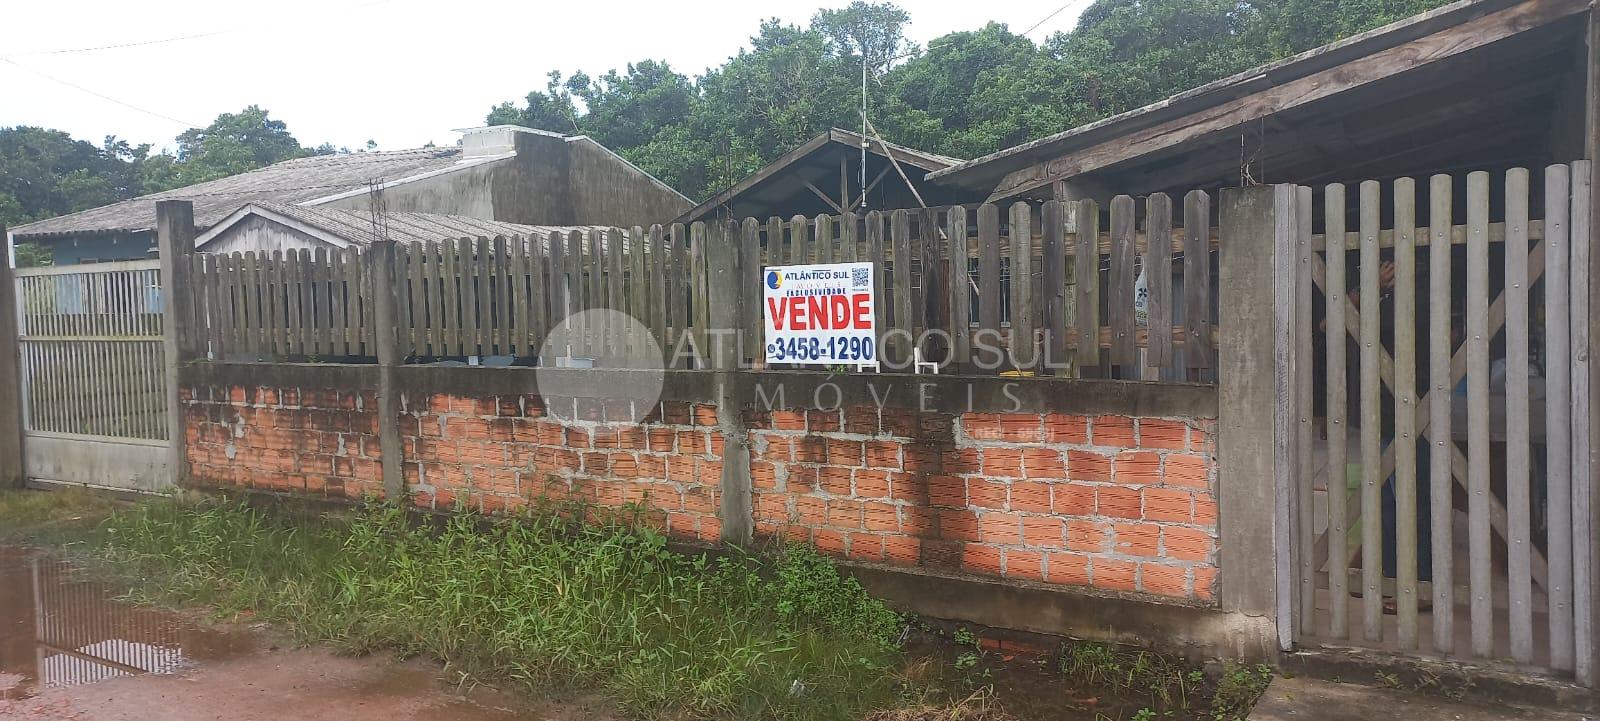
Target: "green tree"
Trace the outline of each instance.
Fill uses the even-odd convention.
[[[163,154],[147,161],[143,178],[146,192],[185,186],[242,173],[286,160],[313,154],[312,150],[302,147],[281,120],[270,119],[268,110],[252,105],[237,113],[222,113],[207,128],[191,128],[176,137],[177,151],[175,155]]]

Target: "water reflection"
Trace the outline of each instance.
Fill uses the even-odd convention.
[[[0,546],[0,698],[25,698],[40,689],[59,688],[137,674],[170,674],[187,666],[193,658],[213,658],[245,650],[248,640],[238,635],[198,629],[170,613],[135,607],[115,601],[105,586],[82,578],[70,564],[27,549]]]

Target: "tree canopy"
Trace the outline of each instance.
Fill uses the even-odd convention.
[[[565,79],[553,72],[544,90],[529,92],[522,106],[507,102],[493,109],[487,120],[592,136],[693,198],[702,198],[738,180],[829,127],[860,127],[862,57],[867,58],[869,115],[887,140],[957,157],[972,158],[1154,102],[1184,90],[1445,4],[1442,0],[1099,0],[1083,11],[1074,30],[1035,41],[999,23],[938,37],[919,48],[904,38],[911,15],[892,3],[857,0],[842,8],[819,10],[805,28],[774,19],[762,22],[746,46],[720,66],[692,78],[657,60],[642,60],[593,78],[582,70]]]

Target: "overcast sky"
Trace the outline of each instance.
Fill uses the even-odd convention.
[[[764,0],[756,2],[694,2],[594,0],[556,3],[485,0],[277,0],[271,3],[218,0],[74,1],[8,2],[0,51],[0,126],[33,125],[59,129],[97,144],[107,135],[168,148],[177,133],[253,103],[268,109],[308,147],[327,142],[356,149],[375,139],[382,150],[455,142],[453,129],[480,125],[491,106],[543,88],[548,71],[599,73],[644,58],[666,59],[677,71],[694,76],[736,54],[767,16],[804,26],[820,0]],[[1029,35],[1038,42],[1056,30],[1069,30],[1087,1],[1015,0],[975,3],[946,0],[899,0],[912,16],[909,37],[920,44],[947,32],[977,28],[993,19],[1020,33],[1061,9]]]

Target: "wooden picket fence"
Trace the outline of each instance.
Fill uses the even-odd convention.
[[[1591,575],[1587,430],[1590,417],[1585,360],[1591,321],[1586,310],[1590,242],[1588,160],[1532,172],[1517,167],[1493,176],[1487,172],[1299,189],[1296,325],[1295,415],[1296,601],[1300,641],[1353,642],[1468,659],[1504,659],[1592,678],[1589,579]],[[1465,534],[1456,533],[1456,517],[1464,512]]]
[[[378,274],[364,248],[197,254],[191,264],[199,342],[213,358],[335,358],[376,356],[375,293],[396,292],[396,340],[402,356],[419,359],[497,356],[535,359],[548,332],[570,317],[579,323],[562,354],[593,359],[600,365],[630,365],[668,360],[684,367],[689,344],[703,357],[711,341],[706,330],[731,321],[740,334],[738,360],[753,362],[761,352],[761,266],[875,260],[880,347],[889,368],[909,368],[914,346],[922,358],[957,370],[1137,377],[1201,378],[1214,363],[1213,253],[1217,246],[1209,195],[1194,190],[1177,210],[1169,196],[1117,197],[1104,209],[1093,201],[888,211],[761,221],[583,230],[525,237],[463,238],[397,246],[391,267]],[[592,309],[614,309],[632,315],[652,337],[617,322],[611,327],[581,327]],[[1010,353],[1003,363],[986,362],[986,344]],[[1146,296],[1142,322],[1135,293],[1143,271]],[[392,278],[393,289],[379,288],[377,278]]]

